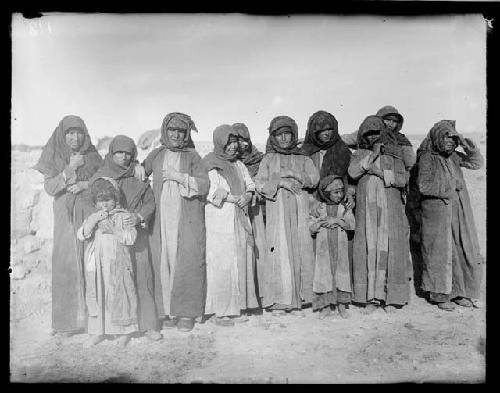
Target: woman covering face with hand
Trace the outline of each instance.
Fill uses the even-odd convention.
[[[54,197],[53,207],[54,215],[54,229],[52,259],[52,326],[53,332],[69,335],[86,328],[87,324],[85,307],[84,288],[83,253],[83,244],[77,240],[76,231],[83,221],[85,210],[81,192],[88,188],[88,181],[95,173],[102,164],[102,159],[93,145],[84,122],[79,116],[70,115],[63,118],[43,149],[40,159],[34,168],[44,175],[44,188],[49,195]]]

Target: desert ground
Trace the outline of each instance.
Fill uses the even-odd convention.
[[[142,337],[133,338],[126,348],[121,348],[111,339],[91,348],[84,348],[85,333],[62,339],[51,335],[51,293],[52,200],[43,192],[42,176],[30,168],[38,159],[41,150],[25,151],[12,150],[11,217],[11,251],[10,370],[12,382],[118,382],[151,383],[344,383],[445,382],[481,383],[485,381],[486,324],[485,279],[481,297],[473,309],[458,307],[454,312],[445,312],[430,304],[413,290],[410,304],[392,315],[380,310],[366,316],[355,306],[350,307],[351,319],[341,319],[338,315],[321,320],[308,307],[303,318],[292,316],[277,318],[266,312],[251,315],[249,321],[230,328],[217,326],[210,321],[199,324],[188,334],[174,329],[162,329],[163,340],[153,343]],[[486,257],[486,168],[476,171],[464,170],[471,199],[483,257]],[[474,140],[486,157],[485,134],[476,134]],[[199,154],[206,154],[211,144],[206,144]],[[412,140],[416,147],[421,140]]]

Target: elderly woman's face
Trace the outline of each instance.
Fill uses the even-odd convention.
[[[443,147],[446,153],[450,153],[454,151],[457,148],[458,144],[457,138],[449,135],[448,134],[443,137]]]
[[[238,140],[239,150],[242,152],[246,152],[249,146],[249,142],[243,138],[241,137],[239,137]]]
[[[319,140],[324,143],[329,142],[332,136],[333,132],[333,130],[331,129],[321,130],[317,135]]]
[[[235,135],[230,135],[228,139],[228,141],[225,147],[225,153],[229,155],[229,156],[233,156],[237,153],[239,145],[238,141],[238,137],[234,136]]]
[[[77,128],[73,128],[68,130],[68,131],[65,135],[65,139],[66,143],[73,151],[77,151],[80,149],[84,142],[85,136],[83,130]]]
[[[132,155],[131,153],[123,151],[116,151],[113,155],[113,161],[117,164],[124,167],[128,167],[131,161]]]
[[[380,137],[380,131],[378,130],[371,130],[365,133],[365,137],[369,143],[371,145],[375,143]]]
[[[282,131],[275,134],[275,137],[277,141],[279,146],[284,149],[288,148],[291,144],[292,143],[293,135],[291,131]]]
[[[398,118],[395,116],[385,116],[383,120],[385,124],[389,131],[393,132],[395,130],[399,123]]]
[[[177,129],[171,128],[167,128],[167,136],[170,141],[174,147],[180,147],[183,143],[185,139],[186,135],[186,130]]]

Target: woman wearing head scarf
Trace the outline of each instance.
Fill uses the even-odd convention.
[[[86,328],[87,322],[86,317],[84,293],[83,244],[77,240],[76,231],[83,221],[84,211],[82,200],[82,191],[88,189],[88,181],[102,164],[102,159],[93,145],[84,122],[79,116],[69,115],[62,119],[43,149],[40,159],[34,168],[44,175],[44,187],[46,192],[54,198],[53,206],[54,216],[54,229],[52,259],[52,328],[55,333],[70,334]]]
[[[208,176],[195,149],[191,136],[191,130],[197,131],[194,123],[188,115],[176,112],[169,114],[164,118],[161,129],[161,145],[148,155],[143,164],[147,176],[153,174],[153,190],[156,203],[155,215],[152,224],[151,244],[155,282],[155,299],[160,319],[164,319],[163,326],[169,328],[177,327],[180,331],[190,331],[194,326],[194,319],[203,316],[206,290],[205,236],[205,198],[209,188]]]
[[[247,321],[248,317],[241,315],[242,311],[258,306],[255,290],[254,257],[253,248],[254,242],[252,229],[248,214],[248,205],[252,201],[255,185],[245,165],[239,160],[238,137],[237,131],[231,125],[221,125],[214,130],[213,138],[214,150],[202,159],[210,180],[210,188],[205,209],[206,232],[207,294],[205,309],[205,315],[215,314],[217,324],[224,326],[233,326],[235,321]]]
[[[131,213],[125,223],[136,228],[137,232],[137,238],[132,248],[132,260],[135,272],[138,302],[138,325],[139,331],[144,332],[146,337],[153,341],[161,339],[161,335],[158,331],[159,326],[154,298],[154,286],[151,253],[149,241],[150,226],[155,210],[155,201],[152,189],[147,183],[141,181],[134,177],[135,164],[137,156],[137,150],[134,140],[124,135],[117,135],[110,143],[103,167],[98,170],[93,178],[106,177],[115,180],[120,188],[122,197],[121,206]]]
[[[421,249],[423,264],[422,290],[429,292],[430,300],[438,304],[439,308],[451,312],[455,307],[454,303],[467,307],[472,307],[471,299],[479,298],[483,269],[476,229],[468,193],[461,167],[474,170],[480,169],[483,164],[483,158],[479,150],[471,140],[463,138],[455,129],[455,121],[443,120],[435,124],[420,146],[417,153],[417,165],[418,173],[417,182],[421,197],[422,226],[421,231]],[[464,148],[465,154],[454,150],[460,145]]]
[[[263,307],[272,307],[274,315],[282,315],[286,310],[293,311],[293,315],[304,315],[301,310],[303,302],[308,303],[312,302],[313,260],[312,240],[309,231],[308,221],[309,213],[309,198],[307,190],[317,187],[319,179],[319,172],[311,159],[303,154],[297,146],[298,132],[296,121],[287,116],[278,116],[271,121],[265,155],[261,163],[255,180],[257,191],[266,198],[266,244],[264,281],[259,283],[259,290],[263,298]]]
[[[255,243],[254,250],[256,274],[257,276],[257,283],[263,282],[265,278],[263,277],[265,258],[265,213],[265,199],[259,193],[255,192],[254,197],[248,207],[248,212],[252,226]],[[244,123],[236,123],[231,126],[238,132],[239,152],[240,150],[239,160],[245,164],[252,179],[257,175],[260,164],[263,158],[264,154],[257,149],[252,143],[248,129]],[[259,300],[262,296],[258,291],[258,284],[256,289]]]
[[[314,113],[309,119],[307,126],[305,139],[301,149],[303,153],[311,158],[320,172],[320,179],[332,175],[340,176],[344,178],[344,182],[346,186],[346,201],[349,207],[353,208],[355,190],[353,186],[347,187],[347,172],[351,157],[351,152],[347,146],[342,140],[338,133],[338,123],[336,119],[332,114],[322,110]]]
[[[314,272],[313,289],[314,295],[312,303],[313,310],[319,310],[320,319],[331,315],[331,306],[337,306],[338,311],[342,318],[349,318],[346,305],[351,302],[352,286],[352,238],[355,225],[355,220],[352,210],[346,206],[345,197],[345,176],[329,175],[320,180],[317,192],[310,206],[310,230],[313,237],[314,263]]]
[[[409,299],[409,283],[410,277],[409,260],[408,233],[402,193],[407,183],[407,178],[404,159],[393,134],[389,132],[381,118],[377,116],[368,116],[360,126],[358,136],[358,149],[354,154],[348,171],[350,176],[358,181],[356,196],[356,225],[353,244],[353,301],[365,304],[366,313],[373,312],[378,306],[384,305],[387,312],[394,311],[398,307],[405,305]]]
[[[392,106],[387,105],[379,109],[375,115],[378,116],[383,120],[387,129],[393,136],[396,142],[401,149],[401,153],[403,156],[407,170],[410,171],[415,163],[415,154],[411,143],[401,131],[403,125],[404,119],[397,109]],[[358,130],[350,134],[345,134],[340,136],[349,148],[356,149],[358,141]]]

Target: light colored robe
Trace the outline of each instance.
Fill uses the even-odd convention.
[[[289,308],[301,308],[303,302],[310,302],[312,298],[313,260],[312,239],[310,235],[308,223],[309,215],[309,194],[304,188],[315,188],[319,181],[319,172],[310,157],[302,155],[288,155],[276,153],[267,153],[262,160],[255,180],[257,191],[266,196],[266,245],[264,282],[259,283],[260,292],[263,297],[262,305],[266,307],[274,304],[283,305]],[[279,180],[281,169],[290,168],[301,174],[302,189],[298,195],[283,188],[278,188],[272,196],[263,191],[268,188],[273,189]]]
[[[253,234],[247,231],[251,226],[248,214],[237,214],[238,205],[223,201],[219,207],[214,200],[214,193],[218,187],[230,192],[230,188],[225,178],[219,174],[217,170],[209,170],[210,187],[205,208],[206,228],[207,295],[205,310],[205,314],[211,314],[215,313],[217,317],[240,315],[240,310],[257,307],[258,303],[255,289],[255,268],[253,247],[254,243]],[[237,160],[234,164],[237,169],[238,173],[244,184],[246,192],[255,192],[255,185],[243,163]]]

